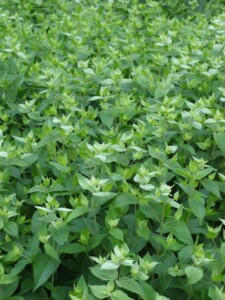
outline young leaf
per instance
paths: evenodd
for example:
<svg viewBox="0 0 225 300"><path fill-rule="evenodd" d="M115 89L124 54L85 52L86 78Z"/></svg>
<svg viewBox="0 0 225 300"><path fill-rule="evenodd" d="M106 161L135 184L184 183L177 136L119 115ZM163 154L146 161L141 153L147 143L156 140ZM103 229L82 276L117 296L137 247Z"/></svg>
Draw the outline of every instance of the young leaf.
<svg viewBox="0 0 225 300"><path fill-rule="evenodd" d="M97 299L105 299L109 297L111 293L106 285L90 285L91 292L92 292L95 297L97 297Z"/></svg>
<svg viewBox="0 0 225 300"><path fill-rule="evenodd" d="M94 266L96 267L91 267L90 269L93 275L100 279L104 281L114 280L117 279L118 275L118 272L115 268L114 270L110 269L111 270L106 269L102 269L101 266Z"/></svg>
<svg viewBox="0 0 225 300"><path fill-rule="evenodd" d="M192 285L196 283L201 280L203 276L203 272L202 268L199 267L189 266L185 268L185 272L187 276L188 280L188 282L191 286Z"/></svg>
<svg viewBox="0 0 225 300"><path fill-rule="evenodd" d="M131 298L124 293L124 292L120 290L117 290L113 292L110 297L111 297L111 300L131 300L134 298Z"/></svg>

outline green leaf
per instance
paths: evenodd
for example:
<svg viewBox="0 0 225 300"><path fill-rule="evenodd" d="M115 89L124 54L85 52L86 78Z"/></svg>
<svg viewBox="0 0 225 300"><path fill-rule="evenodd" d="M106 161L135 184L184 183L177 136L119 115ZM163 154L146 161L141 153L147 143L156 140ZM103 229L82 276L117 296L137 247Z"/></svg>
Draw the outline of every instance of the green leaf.
<svg viewBox="0 0 225 300"><path fill-rule="evenodd" d="M34 280L33 291L34 291L44 284L49 278L57 269L59 265L59 262L49 257L45 254L39 254L36 258L34 262L33 269Z"/></svg>
<svg viewBox="0 0 225 300"><path fill-rule="evenodd" d="M113 237L123 242L124 240L124 235L122 230L118 228L113 228L109 230L109 234Z"/></svg>
<svg viewBox="0 0 225 300"><path fill-rule="evenodd" d="M59 250L59 254L63 253L72 254L76 254L84 252L85 250L83 246L84 245L82 245L78 243L70 243L72 244L67 244L60 246L58 252Z"/></svg>
<svg viewBox="0 0 225 300"><path fill-rule="evenodd" d="M200 180L208 175L214 171L215 171L215 169L211 167L201 170L198 170L196 174L194 175L195 179Z"/></svg>
<svg viewBox="0 0 225 300"><path fill-rule="evenodd" d="M36 162L39 156L38 154L27 153L23 155L22 154L21 159L13 158L7 159L9 160L5 163L8 165L14 165L20 167L26 168L33 164L35 162Z"/></svg>
<svg viewBox="0 0 225 300"><path fill-rule="evenodd" d="M50 166L51 165L57 170L63 173L68 173L69 169L68 167L60 164L56 162L49 162Z"/></svg>
<svg viewBox="0 0 225 300"><path fill-rule="evenodd" d="M18 227L17 223L16 223L12 221L11 222L7 222L3 227L3 228L5 231L7 233L12 236L17 237L18 237Z"/></svg>
<svg viewBox="0 0 225 300"><path fill-rule="evenodd" d="M19 282L18 278L15 278L15 282L14 279L12 283L3 284L5 283L0 282L0 299L3 300L9 299L9 297L14 295L16 290L18 287Z"/></svg>
<svg viewBox="0 0 225 300"><path fill-rule="evenodd" d="M218 300L224 300L224 295L222 291L223 290L221 290L214 284L210 286L208 292L208 296L213 300L217 299Z"/></svg>
<svg viewBox="0 0 225 300"><path fill-rule="evenodd" d="M95 297L97 297L97 299L104 299L108 297L111 293L108 289L109 288L105 285L90 285L91 292L92 292Z"/></svg>
<svg viewBox="0 0 225 300"><path fill-rule="evenodd" d="M91 187L89 183L90 183L90 180L82 175L81 174L77 174L78 182L80 185L82 189L87 190L91 192L93 192L93 188Z"/></svg>
<svg viewBox="0 0 225 300"><path fill-rule="evenodd" d="M106 203L112 199L117 195L117 193L109 192L95 192L97 193L93 193L93 196L91 200L93 204L93 208L98 208Z"/></svg>
<svg viewBox="0 0 225 300"><path fill-rule="evenodd" d="M104 270L110 270L108 271L113 270L117 270L119 268L119 264L115 263L111 261L107 261L105 262L101 265L101 268Z"/></svg>
<svg viewBox="0 0 225 300"><path fill-rule="evenodd" d="M215 141L217 145L221 151L224 157L225 157L225 142L224 144L225 138L225 133L214 133L213 136Z"/></svg>
<svg viewBox="0 0 225 300"><path fill-rule="evenodd" d="M188 198L189 205L194 215L198 218L200 225L202 225L203 220L205 216L205 201L203 197L199 196L193 196Z"/></svg>
<svg viewBox="0 0 225 300"><path fill-rule="evenodd" d="M117 290L113 292L110 297L111 297L111 300L132 300L133 298L128 297L124 292L120 290Z"/></svg>
<svg viewBox="0 0 225 300"><path fill-rule="evenodd" d="M110 129L116 116L115 111L115 109L113 108L107 108L106 110L102 110L99 114L100 117L103 124L105 125Z"/></svg>
<svg viewBox="0 0 225 300"><path fill-rule="evenodd" d="M213 194L220 199L221 199L220 190L218 183L215 181L210 180L208 179L204 179L202 182L202 184L206 190Z"/></svg>
<svg viewBox="0 0 225 300"><path fill-rule="evenodd" d="M116 281L117 286L121 288L131 292L138 295L144 299L144 300L146 299L147 300L145 296L144 292L141 287L138 283L138 282L131 278L122 278Z"/></svg>
<svg viewBox="0 0 225 300"><path fill-rule="evenodd" d="M173 220L168 220L164 225L177 239L184 243L188 245L192 245L193 243L192 237L188 228L186 224L183 220L180 219L179 221Z"/></svg>
<svg viewBox="0 0 225 300"><path fill-rule="evenodd" d="M187 276L188 280L188 283L191 285L195 284L203 278L203 272L202 268L199 267L189 266L185 268L185 272Z"/></svg>
<svg viewBox="0 0 225 300"><path fill-rule="evenodd" d="M56 140L56 137L50 134L46 136L42 139L41 140L40 142L33 144L32 145L32 149L35 151L42 148L47 145L51 142Z"/></svg>
<svg viewBox="0 0 225 300"><path fill-rule="evenodd" d="M105 85L112 85L114 81L111 79L106 79L100 82L102 83L100 84Z"/></svg>
<svg viewBox="0 0 225 300"><path fill-rule="evenodd" d="M101 243L105 236L105 234L96 234L95 236L91 236L89 239L87 247L87 251L89 251L93 249L99 245Z"/></svg>
<svg viewBox="0 0 225 300"><path fill-rule="evenodd" d="M25 265L26 267L29 263L30 262L26 259L22 259L20 260L16 263L14 268L11 270L10 275L15 276L19 274L23 269L24 271Z"/></svg>
<svg viewBox="0 0 225 300"><path fill-rule="evenodd" d="M75 210L69 214L68 215L66 218L65 222L66 224L70 222L78 217L87 213L90 211L90 208L84 206L80 206L80 207L75 208Z"/></svg>
<svg viewBox="0 0 225 300"><path fill-rule="evenodd" d="M191 258L191 257L193 253L193 246L187 246L183 247L181 251L178 254L179 260L182 264L187 263L188 263Z"/></svg>
<svg viewBox="0 0 225 300"><path fill-rule="evenodd" d="M119 195L114 199L113 204L114 207L123 207L127 205L136 204L138 204L138 200L137 197L134 196L130 194L126 193L123 193Z"/></svg>
<svg viewBox="0 0 225 300"><path fill-rule="evenodd" d="M115 269L111 270L113 269L108 270L106 269L101 269L101 266L94 266L96 267L91 267L90 269L93 275L100 279L104 281L114 280L117 279L118 275L118 271Z"/></svg>
<svg viewBox="0 0 225 300"><path fill-rule="evenodd" d="M165 161L167 157L167 155L162 151L158 149L156 149L150 146L148 146L148 150L151 156L156 159L162 162L166 162Z"/></svg>
<svg viewBox="0 0 225 300"><path fill-rule="evenodd" d="M62 245L66 243L68 239L69 233L69 227L67 225L63 224L62 224L59 226L53 226L52 223L49 227L50 232L53 238L58 244L58 245Z"/></svg>
<svg viewBox="0 0 225 300"><path fill-rule="evenodd" d="M190 176L189 172L185 168L181 168L183 167L177 162L172 160L167 160L164 164L164 166L173 171L174 173L186 178L186 177L189 178Z"/></svg>
<svg viewBox="0 0 225 300"><path fill-rule="evenodd" d="M6 91L5 96L6 94L6 99L8 103L7 104L12 107L10 104L14 102L17 96L18 89L19 87L22 83L24 79L25 78L21 75L22 76L17 76L11 83L10 85Z"/></svg>
<svg viewBox="0 0 225 300"><path fill-rule="evenodd" d="M156 298L156 293L152 286L147 283L148 282L143 281L139 281L140 288L141 286L143 300L155 300Z"/></svg>
<svg viewBox="0 0 225 300"><path fill-rule="evenodd" d="M50 258L54 259L59 262L60 262L60 260L59 256L54 247L47 242L47 243L44 244L44 248L46 253Z"/></svg>

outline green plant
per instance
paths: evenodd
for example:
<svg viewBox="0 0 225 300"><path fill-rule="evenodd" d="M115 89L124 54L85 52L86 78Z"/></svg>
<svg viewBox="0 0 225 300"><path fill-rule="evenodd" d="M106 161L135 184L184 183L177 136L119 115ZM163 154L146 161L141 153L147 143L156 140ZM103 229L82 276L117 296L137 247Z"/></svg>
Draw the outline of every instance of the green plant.
<svg viewBox="0 0 225 300"><path fill-rule="evenodd" d="M224 78L224 33L225 11L221 1L141 1L135 0L101 1L76 0L72 1L56 0L40 1L2 0L0 6L0 37L1 41L0 60L0 234L0 300L71 299L108 299L115 300L138 299L194 299L224 299L225 266L224 217L225 171Z"/></svg>

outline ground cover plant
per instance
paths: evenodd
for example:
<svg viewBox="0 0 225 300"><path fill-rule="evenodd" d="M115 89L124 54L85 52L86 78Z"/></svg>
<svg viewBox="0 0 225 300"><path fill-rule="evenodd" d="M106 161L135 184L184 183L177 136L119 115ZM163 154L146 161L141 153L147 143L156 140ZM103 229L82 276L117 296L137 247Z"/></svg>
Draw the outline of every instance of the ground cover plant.
<svg viewBox="0 0 225 300"><path fill-rule="evenodd" d="M83 0L51 0L45 1L1 0L0 5L0 233L0 300L38 300L43 299L64 300L90 300L99 299L122 300L135 299L153 300L208 299L219 300L225 299L224 285L225 279L225 205L223 201L225 192L225 85L224 59L225 55L225 8L222 1Z"/></svg>

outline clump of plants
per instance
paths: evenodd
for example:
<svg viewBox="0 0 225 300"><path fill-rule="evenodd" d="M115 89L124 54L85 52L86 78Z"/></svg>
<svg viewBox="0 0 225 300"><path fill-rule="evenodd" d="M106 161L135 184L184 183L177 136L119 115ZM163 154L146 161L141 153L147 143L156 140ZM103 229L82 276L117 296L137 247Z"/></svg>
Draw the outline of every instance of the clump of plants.
<svg viewBox="0 0 225 300"><path fill-rule="evenodd" d="M145 300L224 299L225 265L224 218L225 170L225 123L224 104L225 100L224 37L225 11L221 1L201 1L75 0L71 1L57 0L42 1L2 0L0 6L0 99L0 300L35 300L39 299L66 300L86 300L105 299L116 300L141 299Z"/></svg>

